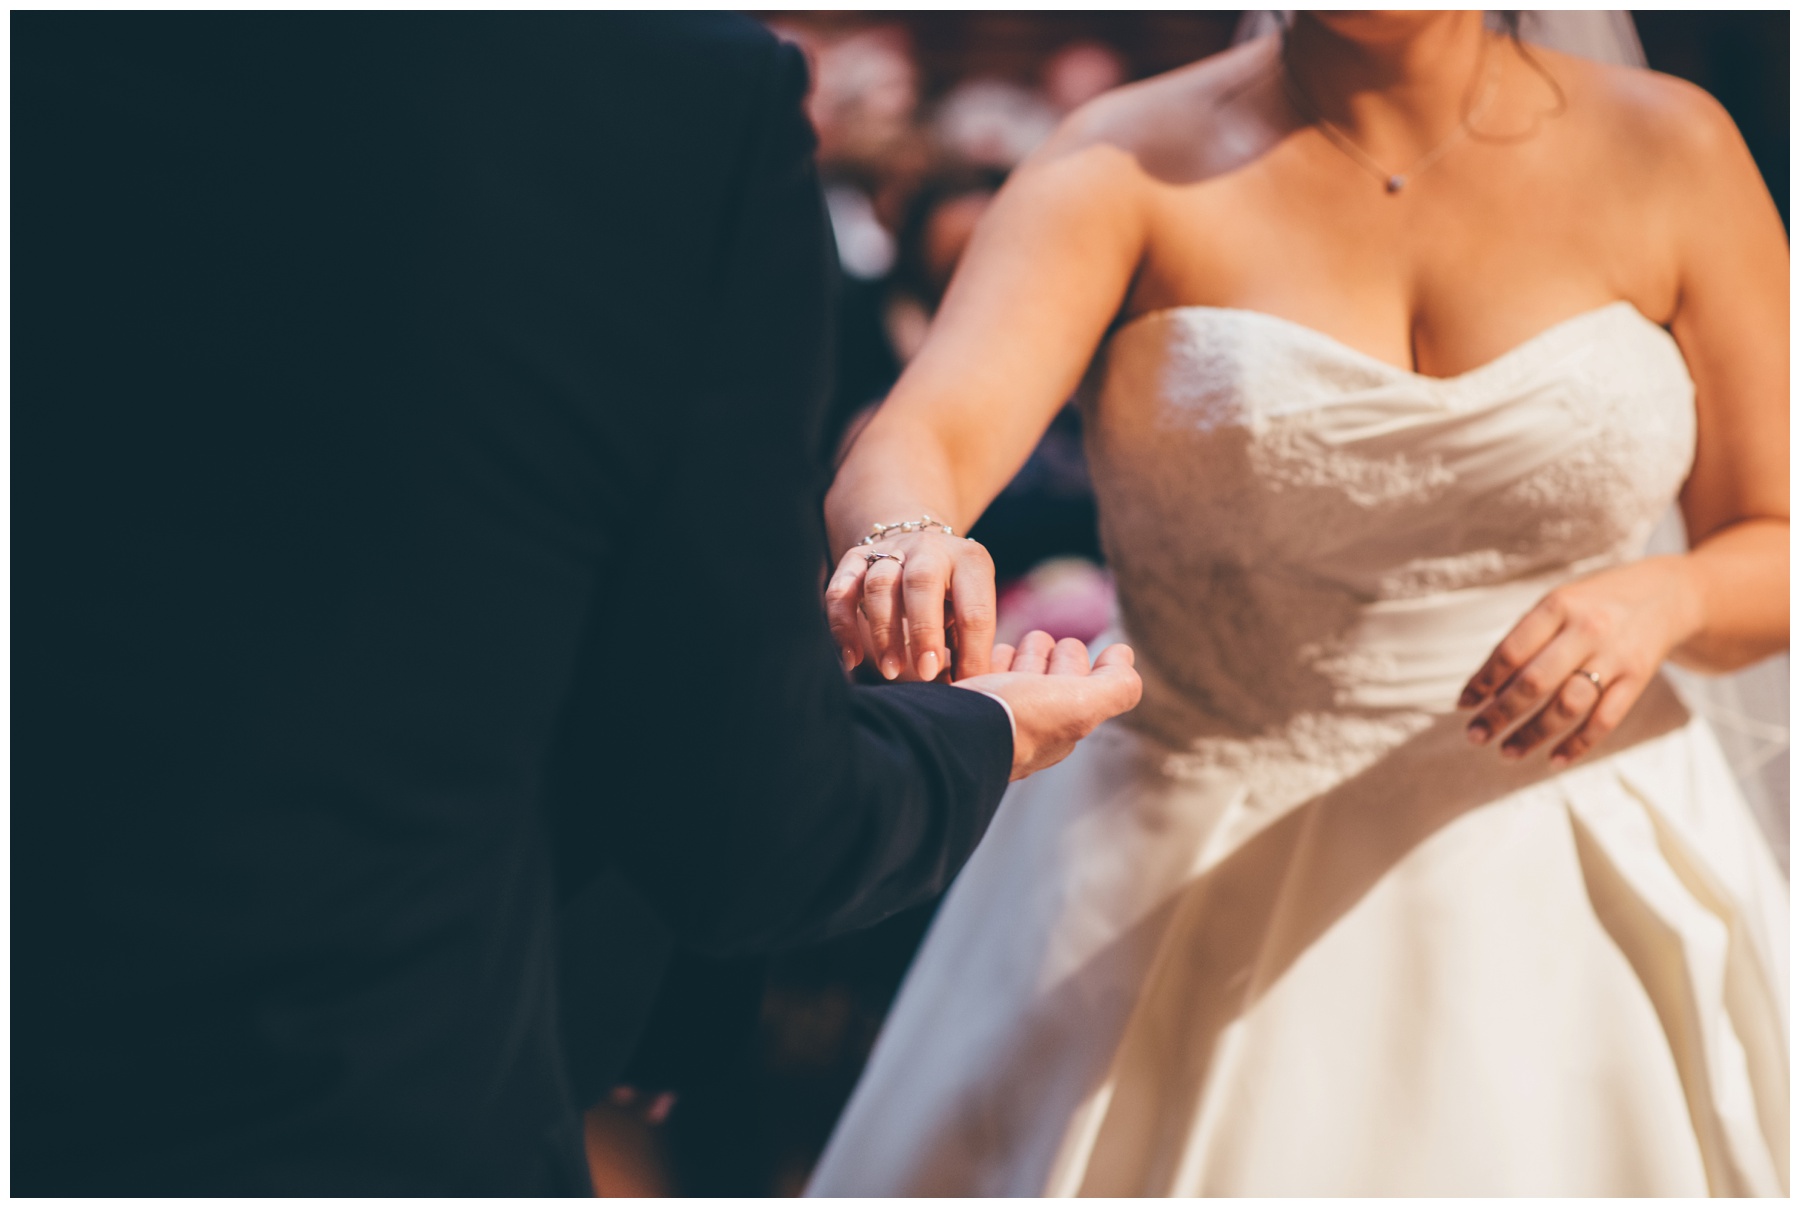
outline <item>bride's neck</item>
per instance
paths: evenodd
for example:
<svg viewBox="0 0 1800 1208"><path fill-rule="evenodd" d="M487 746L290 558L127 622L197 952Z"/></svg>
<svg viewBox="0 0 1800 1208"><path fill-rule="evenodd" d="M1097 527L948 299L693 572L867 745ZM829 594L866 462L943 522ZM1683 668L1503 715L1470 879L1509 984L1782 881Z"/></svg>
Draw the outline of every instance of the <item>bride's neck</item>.
<svg viewBox="0 0 1800 1208"><path fill-rule="evenodd" d="M1365 143L1390 144L1441 137L1447 123L1459 120L1471 97L1489 39L1480 10L1396 16L1394 28L1382 28L1382 19L1371 14L1366 28L1333 28L1358 19L1349 15L1323 20L1306 13L1297 13L1282 45L1286 66L1317 113Z"/></svg>

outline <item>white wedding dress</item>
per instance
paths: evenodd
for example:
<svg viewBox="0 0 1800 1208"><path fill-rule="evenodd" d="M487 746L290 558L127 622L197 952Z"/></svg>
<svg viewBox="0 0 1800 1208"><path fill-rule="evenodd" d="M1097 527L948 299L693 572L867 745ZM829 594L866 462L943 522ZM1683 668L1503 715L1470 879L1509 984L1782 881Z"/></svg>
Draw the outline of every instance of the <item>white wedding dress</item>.
<svg viewBox="0 0 1800 1208"><path fill-rule="evenodd" d="M943 906L810 1188L820 1195L1397 1195L1784 1194L1787 1187L1787 886L1708 730L1659 678L1603 749L1558 774L1540 752L1516 765L1466 743L1455 697L1497 641L1550 587L1635 556L1685 478L1695 445L1694 389L1673 339L1624 302L1575 316L1471 373L1440 380L1398 369L1290 321L1248 311L1188 306L1141 316L1114 335L1085 387L1090 456L1122 619L1145 681L1144 703L1052 769L1016 786Z"/></svg>

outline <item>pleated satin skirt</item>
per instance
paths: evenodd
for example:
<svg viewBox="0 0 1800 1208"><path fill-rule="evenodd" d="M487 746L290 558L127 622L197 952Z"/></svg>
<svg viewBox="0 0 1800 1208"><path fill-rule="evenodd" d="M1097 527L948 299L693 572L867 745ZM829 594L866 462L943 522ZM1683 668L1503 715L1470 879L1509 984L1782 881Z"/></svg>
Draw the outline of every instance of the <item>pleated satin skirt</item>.
<svg viewBox="0 0 1800 1208"><path fill-rule="evenodd" d="M1787 1188L1787 886L1710 733L1659 680L1598 754L1556 775L1539 756L1514 766L1467 747L1457 716L1442 716L1354 774L1281 803L1278 758L1191 759L1117 723L1106 727L1063 764L1016 787L941 910L809 1190L816 1195L1783 1195Z"/></svg>

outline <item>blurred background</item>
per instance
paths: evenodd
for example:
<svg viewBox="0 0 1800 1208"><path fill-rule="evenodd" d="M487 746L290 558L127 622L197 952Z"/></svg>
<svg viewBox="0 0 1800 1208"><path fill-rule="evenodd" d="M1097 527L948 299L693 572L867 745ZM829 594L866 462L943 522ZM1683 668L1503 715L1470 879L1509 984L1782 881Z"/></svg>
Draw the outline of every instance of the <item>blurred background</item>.
<svg viewBox="0 0 1800 1208"><path fill-rule="evenodd" d="M755 15L804 51L813 70L809 108L819 136L819 162L842 269L832 439L843 448L918 348L968 237L1006 174L1053 130L1063 114L1112 87L1177 67L1227 47L1241 13L1213 12L763 12ZM769 961L726 963L681 957L618 1104L621 1124L610 1191L689 1195L794 1195L800 1192L863 1065L934 907L926 905L864 933ZM1066 407L1028 463L971 534L990 548L999 573L1001 641L1036 628L1089 641L1105 627L1112 607L1074 410ZM1650 67L1694 81L1721 101L1736 121L1788 220L1788 14L1784 12L1634 11Z"/></svg>

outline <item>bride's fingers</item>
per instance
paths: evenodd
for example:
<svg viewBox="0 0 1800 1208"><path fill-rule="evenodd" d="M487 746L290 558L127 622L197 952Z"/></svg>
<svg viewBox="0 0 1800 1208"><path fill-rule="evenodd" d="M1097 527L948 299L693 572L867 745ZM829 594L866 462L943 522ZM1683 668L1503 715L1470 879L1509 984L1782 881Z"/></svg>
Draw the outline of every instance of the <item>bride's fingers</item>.
<svg viewBox="0 0 1800 1208"><path fill-rule="evenodd" d="M1593 652L1592 642L1583 636L1565 629L1520 667L1470 722L1466 730L1470 741L1480 745L1507 731L1545 705Z"/></svg>
<svg viewBox="0 0 1800 1208"><path fill-rule="evenodd" d="M1074 638L1065 638L1056 643L1047 664L1047 674L1086 676L1091 668L1085 644Z"/></svg>
<svg viewBox="0 0 1800 1208"><path fill-rule="evenodd" d="M897 678L904 668L904 639L901 624L901 563L894 559L881 559L870 564L863 578L861 607L868 624L872 645L870 651L882 676L891 680Z"/></svg>
<svg viewBox="0 0 1800 1208"><path fill-rule="evenodd" d="M1611 682L1606 682L1598 703L1589 714L1587 719L1573 735L1563 741L1552 753L1550 759L1552 766L1562 767L1589 752L1622 722L1640 695L1645 681L1632 674L1626 673Z"/></svg>
<svg viewBox="0 0 1800 1208"><path fill-rule="evenodd" d="M1515 731L1502 745L1500 750L1503 757L1513 759L1521 758L1548 740L1566 735L1592 711L1601 697L1600 689L1585 675L1571 674L1552 695L1548 703Z"/></svg>
<svg viewBox="0 0 1800 1208"><path fill-rule="evenodd" d="M1055 645L1054 641L1046 631L1034 630L1027 634L1018 644L1010 670L1016 673L1044 674Z"/></svg>
<svg viewBox="0 0 1800 1208"><path fill-rule="evenodd" d="M950 561L939 551L928 546L919 548L909 557L901 573L907 644L910 648L916 673L922 681L933 681L948 664L948 653L945 642L944 605L950 573Z"/></svg>
<svg viewBox="0 0 1800 1208"><path fill-rule="evenodd" d="M1527 613L1498 645L1483 665L1466 684L1459 700L1459 708L1473 708L1487 700L1514 678L1562 628L1562 619L1552 597L1547 597Z"/></svg>
<svg viewBox="0 0 1800 1208"><path fill-rule="evenodd" d="M991 663L989 653L994 640L997 617L994 566L988 551L978 543L965 539L959 543L950 586L951 601L957 629L956 676L960 678L1003 669Z"/></svg>
<svg viewBox="0 0 1800 1208"><path fill-rule="evenodd" d="M838 646L846 671L853 669L863 658L863 637L858 620L858 607L862 600L864 572L867 568L860 553L853 551L844 558L827 586L825 597L828 626Z"/></svg>

